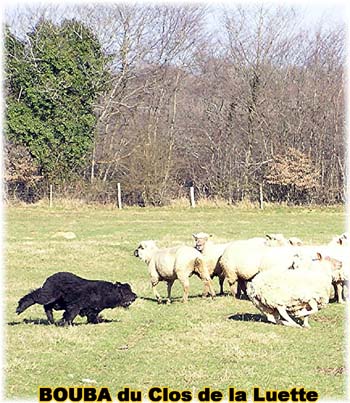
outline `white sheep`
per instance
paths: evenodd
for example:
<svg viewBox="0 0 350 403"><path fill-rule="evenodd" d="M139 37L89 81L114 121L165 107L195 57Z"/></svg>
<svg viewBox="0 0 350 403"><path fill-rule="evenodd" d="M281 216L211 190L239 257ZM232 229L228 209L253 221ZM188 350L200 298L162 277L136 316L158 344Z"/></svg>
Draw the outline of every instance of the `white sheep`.
<svg viewBox="0 0 350 403"><path fill-rule="evenodd" d="M299 246L303 244L303 243L300 238L295 237L291 237L287 239L282 235L284 234L266 234L266 240L265 245L270 246Z"/></svg>
<svg viewBox="0 0 350 403"><path fill-rule="evenodd" d="M332 275L332 282L334 289L334 294L338 303L344 303L345 293L345 288L348 287L348 275L350 268L350 262L349 251L339 243L334 243L332 242L327 245L306 245L298 248L298 258L293 264L293 268L307 268L310 260L315 258L318 251L324 256L328 256L338 262L338 266L335 266Z"/></svg>
<svg viewBox="0 0 350 403"><path fill-rule="evenodd" d="M338 236L333 237L333 238L328 244L328 246L338 246L349 247L350 245L349 233L346 232Z"/></svg>
<svg viewBox="0 0 350 403"><path fill-rule="evenodd" d="M275 269L288 269L293 263L295 255L298 253L298 248L291 246L268 246L256 244L254 241L247 240L245 241L237 241L231 244L226 248L219 261L221 267L230 287L232 295L235 295L235 285L237 280L241 280L239 283L240 287L237 288L236 297L240 298L241 288L245 292L244 282L251 279L260 271Z"/></svg>
<svg viewBox="0 0 350 403"><path fill-rule="evenodd" d="M159 249L154 241L142 241L138 247L134 252L134 255L146 263L148 267L148 271L150 275L153 292L158 302L161 303L162 299L157 291L156 287L161 280L167 282L167 302L170 303L171 299L171 289L175 280L178 279L182 285L184 290L183 297L183 302L187 302L189 293L189 277L193 274L198 275L204 283L205 287L214 298L215 294L208 271L201 253L194 248L189 246L180 246L169 248Z"/></svg>
<svg viewBox="0 0 350 403"><path fill-rule="evenodd" d="M265 238L261 237L256 237L245 240L240 240L232 241L229 243L222 243L218 244L214 243L210 239L212 235L204 232L200 232L192 234L195 241L195 248L200 251L205 258L206 262L211 278L219 276L220 294L223 294L223 287L225 276L222 265L219 261L225 250L228 247L235 251L241 247L242 243L248 241L250 253L253 247L258 248L265 246L299 245L303 242L297 237L287 239L281 234L266 234ZM237 295L240 295L242 290L245 290L245 285L244 280L248 279L244 277L238 276L238 280ZM235 287L230 285L232 293L234 294L233 287ZM205 290L204 294L208 294L208 290ZM288 263L292 264L291 258Z"/></svg>
<svg viewBox="0 0 350 403"><path fill-rule="evenodd" d="M195 248L202 254L205 259L206 265L208 269L209 273L212 278L216 276L219 277L220 292L221 296L224 292L223 289L223 285L225 277L220 265L218 265L218 262L225 249L229 244L227 243L220 244L214 243L209 239L212 235L202 232L197 233L192 235L195 241ZM204 290L204 296L207 295L209 290Z"/></svg>
<svg viewBox="0 0 350 403"><path fill-rule="evenodd" d="M247 286L247 293L249 298L253 303L267 318L271 322L296 327L302 327L292 319L290 315L296 318L303 318L303 327L309 327L308 320L309 316L317 312L329 302L329 297L331 289L332 271L337 263L335 260L327 257L322 259L322 255L318 254L318 259L314 261L311 268L307 269L300 269L270 270L258 273L254 278Z"/></svg>

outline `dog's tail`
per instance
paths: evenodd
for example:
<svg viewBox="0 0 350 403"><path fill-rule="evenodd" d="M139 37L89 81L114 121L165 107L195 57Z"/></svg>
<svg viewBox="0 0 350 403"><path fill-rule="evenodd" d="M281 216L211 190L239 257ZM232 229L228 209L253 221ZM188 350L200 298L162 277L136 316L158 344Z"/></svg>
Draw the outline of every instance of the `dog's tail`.
<svg viewBox="0 0 350 403"><path fill-rule="evenodd" d="M18 305L16 311L17 315L21 313L32 305L38 302L38 297L40 296L41 288L39 288L29 293L23 297L18 301Z"/></svg>

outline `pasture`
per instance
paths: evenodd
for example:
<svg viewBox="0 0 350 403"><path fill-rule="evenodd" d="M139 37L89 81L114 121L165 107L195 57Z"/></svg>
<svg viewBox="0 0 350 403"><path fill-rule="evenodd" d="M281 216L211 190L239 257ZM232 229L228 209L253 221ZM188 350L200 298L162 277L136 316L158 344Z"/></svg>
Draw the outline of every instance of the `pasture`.
<svg viewBox="0 0 350 403"><path fill-rule="evenodd" d="M344 210L340 208L303 208L269 207L263 210L228 207L218 208L127 208L121 211L110 207L59 206L49 209L43 205L7 207L5 229L6 233L4 287L5 309L5 359L4 394L7 399L28 398L37 399L38 386L78 386L90 384L99 387L108 386L114 398L116 392L126 386L142 391L145 398L151 386L167 386L173 389L192 391L193 395L207 385L226 394L229 387L250 391L255 385L265 390L301 387L318 391L321 399L345 399L345 309L343 305L333 303L310 319L311 329L303 330L268 324L248 300L235 300L231 295L219 296L214 300L201 298L202 282L196 277L190 278L190 297L188 305L181 303L182 289L176 281L173 288L174 302L170 305L158 305L153 296L145 264L132 255L140 240L153 239L162 247L184 243L192 245L192 232L204 231L214 234L214 241L219 241L260 236L268 232L281 232L288 236L298 236L307 243L329 241L333 235L344 231ZM70 271L85 278L129 282L139 297L129 309L104 310L102 316L111 322L94 325L85 324L86 318L77 317L74 322L78 325L65 328L47 325L43 306L34 305L18 317L15 312L18 299L31 290L40 286L47 277L57 271ZM76 235L76 239L65 239L56 234L63 231L73 231ZM162 296L166 295L165 282L157 287ZM62 312L55 311L55 318L61 318ZM218 292L218 280L214 278L214 286Z"/></svg>

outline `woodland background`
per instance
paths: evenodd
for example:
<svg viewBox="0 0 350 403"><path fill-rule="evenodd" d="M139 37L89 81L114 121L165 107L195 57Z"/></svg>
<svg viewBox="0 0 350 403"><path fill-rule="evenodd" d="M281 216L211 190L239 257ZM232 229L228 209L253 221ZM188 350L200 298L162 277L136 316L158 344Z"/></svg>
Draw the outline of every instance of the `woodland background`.
<svg viewBox="0 0 350 403"><path fill-rule="evenodd" d="M261 191L265 201L294 204L332 204L345 202L345 117L344 96L345 28L343 24L316 24L311 27L303 23L304 14L298 8L259 5L223 7L214 6L126 5L119 4L99 5L86 4L78 6L23 6L7 10L4 29L5 79L5 185L7 199L34 202L46 197L51 184L62 197L77 198L90 202L110 203L116 201L117 183L122 183L124 204L147 206L167 205L173 200L187 196L189 187L194 185L197 198L222 199L231 204L245 200L256 202Z"/></svg>

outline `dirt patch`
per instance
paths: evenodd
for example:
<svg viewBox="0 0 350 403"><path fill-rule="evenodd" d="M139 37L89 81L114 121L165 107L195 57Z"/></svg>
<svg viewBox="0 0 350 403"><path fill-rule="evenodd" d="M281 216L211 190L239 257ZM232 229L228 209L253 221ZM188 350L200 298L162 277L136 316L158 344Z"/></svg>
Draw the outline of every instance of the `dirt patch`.
<svg viewBox="0 0 350 403"><path fill-rule="evenodd" d="M345 372L345 368L343 367L337 367L333 368L317 368L317 372L325 375L329 375L334 376L343 375Z"/></svg>

